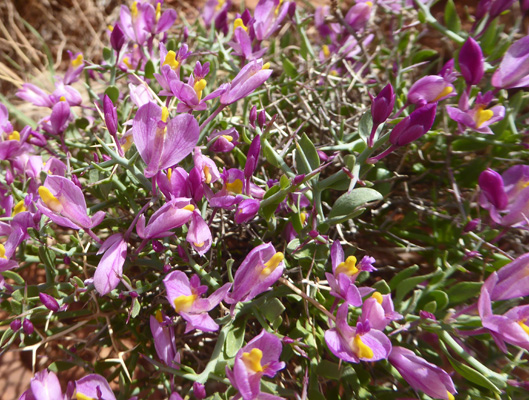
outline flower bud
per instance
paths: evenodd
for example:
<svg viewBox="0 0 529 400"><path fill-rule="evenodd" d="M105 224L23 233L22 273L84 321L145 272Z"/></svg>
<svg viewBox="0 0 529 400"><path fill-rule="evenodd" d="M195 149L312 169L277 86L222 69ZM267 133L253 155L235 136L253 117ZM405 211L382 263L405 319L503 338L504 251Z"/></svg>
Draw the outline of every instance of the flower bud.
<svg viewBox="0 0 529 400"><path fill-rule="evenodd" d="M34 327L30 320L26 318L23 322L22 324L23 330L26 335L31 335L34 331Z"/></svg>
<svg viewBox="0 0 529 400"><path fill-rule="evenodd" d="M247 179L251 177L256 170L260 152L261 146L261 137L258 135L256 135L253 140L251 144L247 155L247 159L244 170L244 175Z"/></svg>
<svg viewBox="0 0 529 400"><path fill-rule="evenodd" d="M122 30L119 25L120 24L116 24L114 27L110 36L110 42L113 49L117 52L119 52L122 48L124 44L125 40L125 36Z"/></svg>
<svg viewBox="0 0 529 400"><path fill-rule="evenodd" d="M39 293L39 298L43 305L51 311L56 312L60 309L59 305L56 299L53 297L45 293Z"/></svg>
<svg viewBox="0 0 529 400"><path fill-rule="evenodd" d="M377 126L386 121L386 120L390 115L393 110L394 105L396 96L393 89L392 84L387 84L372 102L371 109L373 124Z"/></svg>
<svg viewBox="0 0 529 400"><path fill-rule="evenodd" d="M196 382L194 382L193 385L193 393L195 397L199 400L203 400L206 396L206 392L205 387L203 384Z"/></svg>
<svg viewBox="0 0 529 400"><path fill-rule="evenodd" d="M265 125L266 121L266 114L264 110L262 110L258 115L258 123L261 129L263 129Z"/></svg>
<svg viewBox="0 0 529 400"><path fill-rule="evenodd" d="M117 113L113 103L109 96L105 94L103 100L103 108L105 123L109 132L113 136L115 136L117 132Z"/></svg>
<svg viewBox="0 0 529 400"><path fill-rule="evenodd" d="M254 218L257 213L259 209L260 204L259 200L251 199L246 199L239 203L235 212L235 223L240 224L245 223L249 221Z"/></svg>
<svg viewBox="0 0 529 400"><path fill-rule="evenodd" d="M401 147L408 144L418 139L428 132L431 128L435 119L437 103L433 103L424 106L416 110L397 124L390 134L389 140L392 145Z"/></svg>
<svg viewBox="0 0 529 400"><path fill-rule="evenodd" d="M253 106L250 111L249 116L249 122L252 127L255 128L255 123L257 119L257 110L256 106Z"/></svg>
<svg viewBox="0 0 529 400"><path fill-rule="evenodd" d="M160 241L156 240L153 240L152 242L152 246L155 252L159 253L163 251L164 250L164 246L163 245Z"/></svg>
<svg viewBox="0 0 529 400"><path fill-rule="evenodd" d="M19 330L21 328L22 324L20 320L18 319L14 320L10 323L10 328L15 332Z"/></svg>
<svg viewBox="0 0 529 400"><path fill-rule="evenodd" d="M459 63L462 74L468 86L478 84L481 80L484 74L484 59L482 50L478 43L470 36L463 45L460 51L459 58Z"/></svg>

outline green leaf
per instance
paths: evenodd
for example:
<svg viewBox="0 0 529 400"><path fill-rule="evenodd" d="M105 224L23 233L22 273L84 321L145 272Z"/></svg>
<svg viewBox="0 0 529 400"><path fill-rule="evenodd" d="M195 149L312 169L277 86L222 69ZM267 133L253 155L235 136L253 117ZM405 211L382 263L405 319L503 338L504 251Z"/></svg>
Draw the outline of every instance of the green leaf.
<svg viewBox="0 0 529 400"><path fill-rule="evenodd" d="M295 78L298 74L298 72L296 68L292 62L287 58L283 58L282 62L285 74L289 77L291 78Z"/></svg>
<svg viewBox="0 0 529 400"><path fill-rule="evenodd" d="M152 60L148 60L144 68L145 78L149 79L153 79L154 77L155 68L153 63Z"/></svg>
<svg viewBox="0 0 529 400"><path fill-rule="evenodd" d="M138 302L138 298L135 298L133 301L133 305L131 315L132 318L136 318L139 314L141 310L141 306L139 300Z"/></svg>
<svg viewBox="0 0 529 400"><path fill-rule="evenodd" d="M297 169L299 173L304 174L308 174L320 166L320 162L318 154L312 141L308 138L306 134L303 134L301 138L296 145L296 150L295 157Z"/></svg>
<svg viewBox="0 0 529 400"><path fill-rule="evenodd" d="M460 282L450 288L447 292L450 304L458 304L463 302L477 295L481 289L483 283L479 282Z"/></svg>
<svg viewBox="0 0 529 400"><path fill-rule="evenodd" d="M372 287L382 294L385 295L385 294L389 294L391 291L391 289L385 280L382 279L374 284Z"/></svg>
<svg viewBox="0 0 529 400"><path fill-rule="evenodd" d="M423 49L413 55L412 60L412 64L416 64L432 58L438 55L438 52L432 49Z"/></svg>
<svg viewBox="0 0 529 400"><path fill-rule="evenodd" d="M285 309L285 307L278 298L272 298L267 301L263 306L261 310L263 314L270 322L274 322L283 312Z"/></svg>
<svg viewBox="0 0 529 400"><path fill-rule="evenodd" d="M110 86L105 90L105 95L106 93L115 105L119 97L119 89L115 86Z"/></svg>
<svg viewBox="0 0 529 400"><path fill-rule="evenodd" d="M286 175L282 175L280 179L280 188L283 189L287 188L290 184L290 180Z"/></svg>
<svg viewBox="0 0 529 400"><path fill-rule="evenodd" d="M109 64L113 63L112 62L113 54L113 50L107 47L106 46L103 50L103 59Z"/></svg>
<svg viewBox="0 0 529 400"><path fill-rule="evenodd" d="M330 218L339 218L343 221L349 219L359 206L363 206L370 202L381 200L382 196L378 191L368 188L358 188L344 194L337 199L333 206L329 215Z"/></svg>
<svg viewBox="0 0 529 400"><path fill-rule="evenodd" d="M419 267L418 265L413 265L401 271L390 280L389 285L391 289L392 290L396 290L395 289L399 284L402 281L407 278L411 276L417 271L418 271Z"/></svg>
<svg viewBox="0 0 529 400"><path fill-rule="evenodd" d="M341 376L341 369L339 364L326 360L322 360L318 365L316 370L318 375L330 379L335 380L339 380Z"/></svg>
<svg viewBox="0 0 529 400"><path fill-rule="evenodd" d="M20 285L24 285L25 282L23 278L17 273L13 271L8 270L6 271L2 271L2 273L1 273L6 279L10 279L14 280L16 284Z"/></svg>
<svg viewBox="0 0 529 400"><path fill-rule="evenodd" d="M369 136L370 138L371 131L373 127L373 123L371 111L366 111L362 116L359 122L358 131L359 134L362 139L367 143Z"/></svg>
<svg viewBox="0 0 529 400"><path fill-rule="evenodd" d="M453 0L448 0L445 7L444 19L446 25L452 32L459 33L461 29L461 22L458 14Z"/></svg>
<svg viewBox="0 0 529 400"><path fill-rule="evenodd" d="M233 358L237 353L242 346L244 342L246 319L245 319L232 325L230 330L227 333L224 352L226 358Z"/></svg>
<svg viewBox="0 0 529 400"><path fill-rule="evenodd" d="M459 362L452 357L448 352L443 344L445 354L446 354L450 363L456 372L469 381L478 385L486 388L496 393L501 393L498 387L492 383L489 379L475 369L470 367L463 363Z"/></svg>
<svg viewBox="0 0 529 400"><path fill-rule="evenodd" d="M432 273L424 275L411 277L406 279L399 283L396 289L396 295L394 300L395 304L401 302L408 293L414 289L415 289L418 284L423 282L430 277L431 277Z"/></svg>
<svg viewBox="0 0 529 400"><path fill-rule="evenodd" d="M79 129L83 130L87 128L89 124L89 120L83 117L75 120L75 126Z"/></svg>
<svg viewBox="0 0 529 400"><path fill-rule="evenodd" d="M277 207L286 196L286 193L285 196L282 196L274 202L261 209L261 212L263 216L266 220L269 220L273 215ZM265 199L270 197L276 193L280 191L280 189L279 185L274 185L265 193L264 198Z"/></svg>

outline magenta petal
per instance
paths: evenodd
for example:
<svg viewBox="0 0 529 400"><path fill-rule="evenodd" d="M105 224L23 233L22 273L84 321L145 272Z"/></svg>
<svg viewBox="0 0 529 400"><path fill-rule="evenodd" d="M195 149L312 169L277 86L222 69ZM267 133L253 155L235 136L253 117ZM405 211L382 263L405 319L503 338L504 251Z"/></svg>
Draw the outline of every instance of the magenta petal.
<svg viewBox="0 0 529 400"><path fill-rule="evenodd" d="M82 393L85 397L97 399L100 398L106 400L115 400L116 398L109 385L107 381L101 375L95 374L91 374L84 377L79 380L75 381L76 389L77 393Z"/></svg>
<svg viewBox="0 0 529 400"><path fill-rule="evenodd" d="M109 237L103 244L98 254L104 251L104 255L99 263L94 275L94 285L99 294L102 296L115 289L121 280L123 265L125 261L127 253L127 243L124 239L122 234L118 233Z"/></svg>
<svg viewBox="0 0 529 400"><path fill-rule="evenodd" d="M36 373L34 378L31 381L30 387L35 400L59 400L63 398L61 387L57 375L53 372L47 370L43 370Z"/></svg>

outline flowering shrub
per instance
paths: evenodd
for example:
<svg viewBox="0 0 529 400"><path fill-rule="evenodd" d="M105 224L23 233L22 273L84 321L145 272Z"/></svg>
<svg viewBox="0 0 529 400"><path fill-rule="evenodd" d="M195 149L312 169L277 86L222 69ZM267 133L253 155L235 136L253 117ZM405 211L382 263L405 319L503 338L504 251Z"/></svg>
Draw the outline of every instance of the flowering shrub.
<svg viewBox="0 0 529 400"><path fill-rule="evenodd" d="M68 70L54 80L55 90L50 94L37 84L25 83L15 96L45 110L41 121L28 120L13 103L0 104L0 282L3 313L1 351L31 352L34 375L19 399L279 399L526 398L529 333L527 224L529 216L529 179L525 125L528 98L523 88L529 85L529 41L519 29L528 2L484 1L463 11L447 0L442 22L433 15L433 5L424 0L358 0L348 8L337 3L317 8L281 0L260 0L254 9L235 9L229 0L209 0L194 24L177 22L177 12L158 0L121 5L119 18L110 27L101 63L71 52ZM437 44L430 48L423 39L430 37Z"/></svg>

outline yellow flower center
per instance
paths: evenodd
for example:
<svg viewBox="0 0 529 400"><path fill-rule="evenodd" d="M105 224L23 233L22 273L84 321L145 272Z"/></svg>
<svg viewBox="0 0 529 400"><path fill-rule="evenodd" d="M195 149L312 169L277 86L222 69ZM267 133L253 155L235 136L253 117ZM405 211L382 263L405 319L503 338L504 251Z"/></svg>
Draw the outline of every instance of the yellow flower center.
<svg viewBox="0 0 529 400"><path fill-rule="evenodd" d="M155 317L158 322L161 323L163 322L163 318L162 315L161 310L157 310L155 314Z"/></svg>
<svg viewBox="0 0 529 400"><path fill-rule="evenodd" d="M39 195L44 203L49 208L53 211L59 213L63 210L63 207L60 201L52 194L48 188L44 186L39 186L38 191Z"/></svg>
<svg viewBox="0 0 529 400"><path fill-rule="evenodd" d="M326 58L328 58L330 55L330 51L328 46L327 45L323 45L322 48L323 53Z"/></svg>
<svg viewBox="0 0 529 400"><path fill-rule="evenodd" d="M61 96L59 100L64 102L65 100L66 102L66 98L63 96Z"/></svg>
<svg viewBox="0 0 529 400"><path fill-rule="evenodd" d="M492 118L494 114L492 110L487 109L486 110L484 105L480 105L477 110L474 116L474 120L476 124L476 128L480 128L480 127L484 122L488 121Z"/></svg>
<svg viewBox="0 0 529 400"><path fill-rule="evenodd" d="M167 107L164 106L162 109L162 114L161 118L162 122L166 123L169 116L169 112L167 108Z"/></svg>
<svg viewBox="0 0 529 400"><path fill-rule="evenodd" d="M107 25L107 28L111 33L114 29L115 28L111 25Z"/></svg>
<svg viewBox="0 0 529 400"><path fill-rule="evenodd" d="M174 70L175 70L179 67L179 63L176 59L176 53L172 50L167 53L167 54L162 65L168 65Z"/></svg>
<svg viewBox="0 0 529 400"><path fill-rule="evenodd" d="M194 84L194 89L197 95L199 101L200 101L202 96L202 92L207 85L207 81L205 79L201 79Z"/></svg>
<svg viewBox="0 0 529 400"><path fill-rule="evenodd" d="M7 257L5 255L5 248L3 244L0 244L0 258L2 259L6 259Z"/></svg>
<svg viewBox="0 0 529 400"><path fill-rule="evenodd" d="M215 11L220 11L220 9L224 6L225 2L225 0L219 0L216 7L215 6Z"/></svg>
<svg viewBox="0 0 529 400"><path fill-rule="evenodd" d="M523 329L526 334L529 335L529 326L528 326L525 324L526 320L520 320L522 321L518 321L519 326Z"/></svg>
<svg viewBox="0 0 529 400"><path fill-rule="evenodd" d="M27 209L24 204L24 200L21 200L14 206L13 211L13 216L18 214L18 213L26 211Z"/></svg>
<svg viewBox="0 0 529 400"><path fill-rule="evenodd" d="M246 367L256 373L264 371L261 363L261 361L263 354L261 350L254 347L250 352L246 352L242 354L242 359Z"/></svg>
<svg viewBox="0 0 529 400"><path fill-rule="evenodd" d="M123 63L125 64L128 69L133 69L132 65L131 65L129 57L124 57L123 59Z"/></svg>
<svg viewBox="0 0 529 400"><path fill-rule="evenodd" d="M206 184L208 184L210 183L212 179L212 175L211 174L208 166L204 166L203 169L204 175L206 179Z"/></svg>
<svg viewBox="0 0 529 400"><path fill-rule="evenodd" d="M346 260L346 261L339 264L336 269L335 272L336 275L343 273L347 275L347 276L351 276L355 274L359 271L357 267L356 266L357 259L353 256L349 256Z"/></svg>
<svg viewBox="0 0 529 400"><path fill-rule="evenodd" d="M79 54L76 58L71 61L71 63L72 67L76 68L83 64L83 55L81 54Z"/></svg>
<svg viewBox="0 0 529 400"><path fill-rule="evenodd" d="M233 137L228 135L223 135L221 136L229 142L232 142L233 141Z"/></svg>
<svg viewBox="0 0 529 400"><path fill-rule="evenodd" d="M261 270L261 275L267 276L271 274L278 266L283 260L284 256L282 252L276 252L269 261L264 264L264 267L262 271Z"/></svg>
<svg viewBox="0 0 529 400"><path fill-rule="evenodd" d="M133 137L134 136L130 135L126 137L125 142L122 146L122 147L125 153L126 152L129 150L133 143Z"/></svg>
<svg viewBox="0 0 529 400"><path fill-rule="evenodd" d="M176 312L178 313L182 312L186 312L190 310L193 304L197 297L197 295L183 295L176 297L174 300L174 307Z"/></svg>
<svg viewBox="0 0 529 400"><path fill-rule="evenodd" d="M270 67L270 63L268 62L264 64L263 63L262 70L264 70L269 69Z"/></svg>
<svg viewBox="0 0 529 400"><path fill-rule="evenodd" d="M13 140L20 141L20 135L18 131L14 131L8 136L8 140Z"/></svg>
<svg viewBox="0 0 529 400"><path fill-rule="evenodd" d="M449 400L453 400L455 399L453 395L449 392L447 390L447 395Z"/></svg>
<svg viewBox="0 0 529 400"><path fill-rule="evenodd" d="M203 247L205 243L206 242L202 242L200 243L194 243L195 246L199 248Z"/></svg>
<svg viewBox="0 0 529 400"><path fill-rule="evenodd" d="M170 167L167 171L167 178L170 182L172 175L172 170Z"/></svg>
<svg viewBox="0 0 529 400"><path fill-rule="evenodd" d="M374 4L370 1L368 1L364 3L370 7L374 6L372 5Z"/></svg>
<svg viewBox="0 0 529 400"><path fill-rule="evenodd" d="M193 205L190 204L184 207L182 208L185 210L193 212L195 208Z"/></svg>
<svg viewBox="0 0 529 400"><path fill-rule="evenodd" d="M237 179L233 182L227 182L226 184L226 188L229 192L237 194L241 194L242 192L243 184L242 180L238 179Z"/></svg>
<svg viewBox="0 0 529 400"><path fill-rule="evenodd" d="M382 304L383 302L383 298L381 294L381 293L376 291L376 292L373 293L371 297L375 299L379 304Z"/></svg>
<svg viewBox="0 0 529 400"><path fill-rule="evenodd" d="M304 225L306 221L307 217L307 213L303 212L301 213L300 214L300 218L302 225Z"/></svg>
<svg viewBox="0 0 529 400"><path fill-rule="evenodd" d="M351 347L354 353L360 358L369 359L373 358L374 354L371 348L362 342L361 337L360 335L355 335Z"/></svg>
<svg viewBox="0 0 529 400"><path fill-rule="evenodd" d="M158 22L160 18L161 14L161 3L158 3L156 7L156 22Z"/></svg>
<svg viewBox="0 0 529 400"><path fill-rule="evenodd" d="M131 15L134 20L135 19L138 17L139 11L137 7L137 1L134 1L130 8L131 12Z"/></svg>
<svg viewBox="0 0 529 400"><path fill-rule="evenodd" d="M95 398L89 397L81 393L77 392L76 395L76 399L79 400L96 400Z"/></svg>
<svg viewBox="0 0 529 400"><path fill-rule="evenodd" d="M244 24L243 20L240 18L236 18L234 22L234 30L235 30L239 27L240 27L246 31L247 33L248 29Z"/></svg>
<svg viewBox="0 0 529 400"><path fill-rule="evenodd" d="M453 87L449 86L446 86L439 94L434 100L435 101L437 101L442 98L448 95L453 92Z"/></svg>
<svg viewBox="0 0 529 400"><path fill-rule="evenodd" d="M283 2L283 0L280 0L277 7L275 9L274 14L277 18L277 16L279 12L279 10Z"/></svg>

